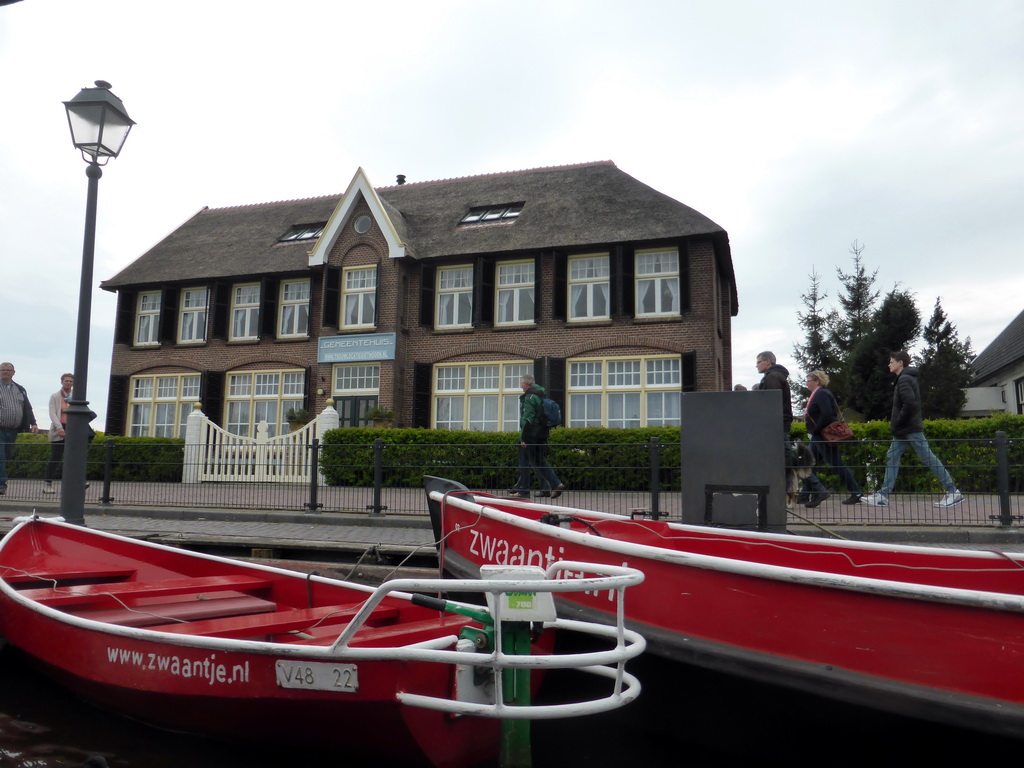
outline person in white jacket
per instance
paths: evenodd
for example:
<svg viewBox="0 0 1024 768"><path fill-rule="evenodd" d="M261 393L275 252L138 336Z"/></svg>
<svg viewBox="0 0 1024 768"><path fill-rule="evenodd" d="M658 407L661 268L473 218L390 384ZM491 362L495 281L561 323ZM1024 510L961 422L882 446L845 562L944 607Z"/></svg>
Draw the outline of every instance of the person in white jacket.
<svg viewBox="0 0 1024 768"><path fill-rule="evenodd" d="M51 395L49 401L49 411L50 427L48 433L48 438L51 448L50 457L45 468L45 482L43 492L50 494L55 493L53 483L58 467L62 464L65 437L66 419L65 411L72 392L74 377L72 373L64 373L61 378L61 389Z"/></svg>

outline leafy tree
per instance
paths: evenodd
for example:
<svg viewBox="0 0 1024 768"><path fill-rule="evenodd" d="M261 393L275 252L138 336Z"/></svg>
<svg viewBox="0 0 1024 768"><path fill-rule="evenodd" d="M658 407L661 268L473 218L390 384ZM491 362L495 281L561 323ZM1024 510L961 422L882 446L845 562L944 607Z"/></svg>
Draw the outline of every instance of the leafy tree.
<svg viewBox="0 0 1024 768"><path fill-rule="evenodd" d="M876 311L872 314L869 325L857 345L850 360L849 377L851 391L850 404L865 420L888 419L891 413L892 393L892 376L888 373L887 366L890 354L909 348L918 337L920 330L920 315L911 293L895 287L884 299Z"/></svg>
<svg viewBox="0 0 1024 768"><path fill-rule="evenodd" d="M854 240L849 249L853 256L854 267L851 273L845 273L837 267L836 273L844 289L838 297L842 312L836 319L831 340L840 358L848 360L870 328L872 318L880 292L873 289L878 270L868 274L864 266L862 256L865 246Z"/></svg>
<svg viewBox="0 0 1024 768"><path fill-rule="evenodd" d="M921 389L923 418L929 419L958 418L966 399L963 389L970 384L972 377L970 362L974 358L969 338L961 343L956 329L949 321L937 297L932 315L922 334L925 343L919 377Z"/></svg>
<svg viewBox="0 0 1024 768"><path fill-rule="evenodd" d="M805 344L794 344L794 355L801 370L807 372L820 369L830 373L838 371L841 363L832 336L833 329L838 319L837 310L823 307L823 303L827 296L821 289L821 278L812 268L809 290L800 297L807 312L797 312L798 323L805 333ZM793 389L807 396L807 389L800 383Z"/></svg>

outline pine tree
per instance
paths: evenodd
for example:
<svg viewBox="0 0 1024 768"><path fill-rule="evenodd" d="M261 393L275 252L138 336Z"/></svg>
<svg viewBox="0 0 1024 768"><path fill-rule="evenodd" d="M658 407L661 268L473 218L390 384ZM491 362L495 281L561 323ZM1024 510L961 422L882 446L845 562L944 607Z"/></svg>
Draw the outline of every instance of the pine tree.
<svg viewBox="0 0 1024 768"><path fill-rule="evenodd" d="M870 328L871 321L880 292L873 289L877 274L877 269L869 275L864 266L862 256L865 246L854 240L849 249L853 256L854 267L851 273L845 273L837 266L836 273L845 290L839 294L839 302L842 309L842 315L837 317L831 340L840 358L849 361L852 354Z"/></svg>
<svg viewBox="0 0 1024 768"><path fill-rule="evenodd" d="M920 314L910 292L900 290L896 287L886 295L878 309L872 314L868 328L862 336L851 358L849 371L851 391L850 402L853 408L867 420L889 419L891 412L893 378L887 369L889 356L898 351L908 349L918 337L920 329Z"/></svg>
<svg viewBox="0 0 1024 768"><path fill-rule="evenodd" d="M973 357L969 338L961 344L956 329L949 321L937 297L932 316L923 332L923 339L926 345L922 355L919 378L921 390L923 418L930 419L958 417L966 400L965 387L969 386L972 378L970 363Z"/></svg>
<svg viewBox="0 0 1024 768"><path fill-rule="evenodd" d="M836 310L822 306L828 294L821 290L821 278L814 269L809 276L810 284L808 292L802 295L801 300L807 312L797 312L798 323L805 333L805 344L794 344L794 356L801 370L806 373L815 370L824 370L832 376L839 368L840 361L831 336L838 319ZM801 384L794 389L804 396L808 394L806 388Z"/></svg>

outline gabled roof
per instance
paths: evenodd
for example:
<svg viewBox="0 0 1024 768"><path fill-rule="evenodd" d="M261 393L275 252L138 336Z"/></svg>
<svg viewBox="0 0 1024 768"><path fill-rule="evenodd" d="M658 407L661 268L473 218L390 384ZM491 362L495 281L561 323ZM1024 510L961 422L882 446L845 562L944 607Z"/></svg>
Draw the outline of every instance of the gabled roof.
<svg viewBox="0 0 1024 768"><path fill-rule="evenodd" d="M102 286L108 290L137 285L292 271L323 262L355 204L356 195L366 199L384 232L393 239L391 254L423 259L489 254L509 254L548 249L599 247L622 242L639 243L681 239L695 235L713 238L720 269L733 285L733 308L736 304L735 284L727 234L719 225L691 208L647 186L607 161L407 184L371 189L361 168L356 174L346 195L202 211ZM459 226L459 222L471 208L510 203L524 203L520 215L512 222ZM280 245L278 240L292 225L328 221L328 228L311 250L298 244Z"/></svg>
<svg viewBox="0 0 1024 768"><path fill-rule="evenodd" d="M406 255L406 244L399 234L396 225L401 223L401 214L391 206L384 203L372 187L364 171L360 167L327 224L323 233L309 253L309 266L327 263L329 254L342 229L349 221L355 208L361 201L365 201L389 245L389 257L400 258Z"/></svg>
<svg viewBox="0 0 1024 768"><path fill-rule="evenodd" d="M618 242L667 239L696 235L726 235L722 228L702 214L636 180L610 161L494 174L379 188L378 195L402 213L406 237L417 259L595 245ZM456 225L471 208L513 202L526 203L515 223L460 227Z"/></svg>
<svg viewBox="0 0 1024 768"><path fill-rule="evenodd" d="M982 382L988 377L997 373L1004 368L1024 360L1024 312L1022 312L973 360L971 365L975 373L975 382Z"/></svg>
<svg viewBox="0 0 1024 768"><path fill-rule="evenodd" d="M309 241L281 244L278 240L295 225L327 222L341 198L336 195L310 199L214 209L203 208L190 219L112 278L101 283L101 287L107 290L188 280L206 280L239 276L308 271Z"/></svg>

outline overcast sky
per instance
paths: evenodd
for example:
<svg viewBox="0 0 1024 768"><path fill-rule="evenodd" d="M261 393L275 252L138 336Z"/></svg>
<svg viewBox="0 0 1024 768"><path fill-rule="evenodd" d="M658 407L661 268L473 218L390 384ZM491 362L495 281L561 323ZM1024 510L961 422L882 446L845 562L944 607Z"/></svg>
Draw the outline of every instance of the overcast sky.
<svg viewBox="0 0 1024 768"><path fill-rule="evenodd" d="M1019 0L812 0L520 0L514 4L462 0L179 2L154 5L136 0L25 0L0 8L0 61L6 105L0 112L0 297L4 303L0 359L14 362L44 424L47 398L73 363L86 189L85 164L72 144L62 103L99 78L110 82L137 125L100 182L95 282L111 277L204 206L217 207L342 193L359 166L376 186L391 185L399 172L411 182L608 159L634 177L707 215L730 233L740 312L733 322L734 383L755 382L754 355L771 348L791 369L793 344L802 340L796 315L814 269L833 303L839 292L835 269L851 270L850 243L857 240L883 294L897 285L914 293L925 321L938 297L958 332L980 352L1024 307L1024 39L1024 3ZM97 288L94 294L88 398L104 423L115 304L113 295Z"/></svg>

